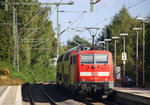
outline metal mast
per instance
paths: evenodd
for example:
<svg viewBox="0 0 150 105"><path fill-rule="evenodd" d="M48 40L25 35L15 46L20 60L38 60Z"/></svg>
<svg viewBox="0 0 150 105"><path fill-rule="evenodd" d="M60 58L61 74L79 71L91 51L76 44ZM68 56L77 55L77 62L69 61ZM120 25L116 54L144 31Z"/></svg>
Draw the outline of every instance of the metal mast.
<svg viewBox="0 0 150 105"><path fill-rule="evenodd" d="M18 67L17 68L18 73L19 71L19 50L18 46L19 48L18 43L18 39L17 26L17 13L15 8L13 5L13 30L14 44L14 60L13 65L14 63L14 68Z"/></svg>
<svg viewBox="0 0 150 105"><path fill-rule="evenodd" d="M72 1L68 3L37 3L39 2L35 3L16 3L12 2L11 4L8 0L5 0L5 4L4 2L5 7L5 11L8 11L8 6L11 5L13 6L13 30L14 44L14 62L13 60L14 68L18 67L17 68L18 72L19 70L19 49L18 38L17 23L17 14L16 10L14 6L25 5L56 5L57 7L57 35L58 43L60 39L59 36L59 28L60 30L59 25L59 18L58 9L59 5L72 5L73 3ZM57 53L57 57L59 54L59 42L58 45L57 50L58 48ZM25 25L23 28L24 28L27 26Z"/></svg>

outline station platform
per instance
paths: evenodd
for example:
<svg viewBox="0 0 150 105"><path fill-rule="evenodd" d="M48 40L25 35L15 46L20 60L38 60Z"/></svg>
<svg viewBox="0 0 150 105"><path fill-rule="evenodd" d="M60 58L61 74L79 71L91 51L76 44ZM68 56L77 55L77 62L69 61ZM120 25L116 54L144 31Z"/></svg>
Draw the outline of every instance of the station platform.
<svg viewBox="0 0 150 105"><path fill-rule="evenodd" d="M140 88L132 87L134 88L124 87L115 87L114 89L117 91L125 92L128 93L141 96L145 97L150 98L150 88Z"/></svg>
<svg viewBox="0 0 150 105"><path fill-rule="evenodd" d="M23 105L22 100L21 90L21 86L0 86L0 105Z"/></svg>
<svg viewBox="0 0 150 105"><path fill-rule="evenodd" d="M132 88L126 87L115 87L114 89L115 93L114 96L115 94L114 98L115 96L115 101L116 101L122 105L150 105L150 88L144 88L130 87Z"/></svg>

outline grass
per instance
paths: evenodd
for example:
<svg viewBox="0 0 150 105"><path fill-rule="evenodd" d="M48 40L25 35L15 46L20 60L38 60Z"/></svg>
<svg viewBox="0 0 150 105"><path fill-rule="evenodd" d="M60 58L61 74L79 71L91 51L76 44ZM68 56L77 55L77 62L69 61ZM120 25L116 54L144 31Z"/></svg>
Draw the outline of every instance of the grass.
<svg viewBox="0 0 150 105"><path fill-rule="evenodd" d="M0 85L18 85L22 84L26 82L33 83L47 81L55 81L55 67L46 67L37 65L33 65L35 66L28 68L30 67L20 67L20 71L18 72L17 70L13 69L13 65L5 62L0 62L0 67L4 67L8 69L10 73L9 75L1 75L0 78Z"/></svg>

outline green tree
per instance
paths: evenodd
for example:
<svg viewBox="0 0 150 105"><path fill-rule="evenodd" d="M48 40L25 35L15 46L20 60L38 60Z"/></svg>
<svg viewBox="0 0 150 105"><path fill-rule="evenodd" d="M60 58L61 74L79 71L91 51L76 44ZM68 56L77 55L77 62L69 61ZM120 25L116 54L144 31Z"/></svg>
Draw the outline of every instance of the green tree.
<svg viewBox="0 0 150 105"><path fill-rule="evenodd" d="M51 58L56 56L56 53L57 41L55 37L55 33L52 26L52 22L47 18L49 14L50 8L42 7L39 5L34 5L30 6L24 5L18 5L20 6L15 6L15 7L17 11L17 22L20 23L24 23L24 25L18 25L18 33L17 31L19 38L18 40L19 44L19 49L20 65L30 67L30 66L35 64L44 65L48 63L50 59ZM0 51L0 60L7 61L11 63L13 63L13 61L14 39L12 33L12 25L0 25ZM11 5L9 7L8 11L4 11L4 6L2 5L0 5L0 23L12 23L13 10ZM26 3L38 2L38 0L29 0L25 1L23 0L18 1L21 2L28 2ZM15 1L12 2L18 2L17 0ZM26 25L25 27L23 26ZM38 28L40 29L35 29Z"/></svg>
<svg viewBox="0 0 150 105"><path fill-rule="evenodd" d="M81 38L81 37L77 35L78 36L73 37L73 39L72 40L68 40L67 43L68 49L70 49L79 45L86 44L91 44L83 38Z"/></svg>
<svg viewBox="0 0 150 105"><path fill-rule="evenodd" d="M146 25L145 25L145 30L147 30L145 31L145 74L146 74L146 81L147 81L147 83L150 83L150 78L149 78L150 77L150 40L149 40L150 39L150 22L146 23ZM150 15L149 16L147 16L147 19L150 20ZM150 84L149 85L150 85Z"/></svg>
<svg viewBox="0 0 150 105"><path fill-rule="evenodd" d="M128 11L124 6L119 12L119 13L114 16L110 24L106 26L105 27L102 32L102 38L100 39L106 38L110 38L114 36L116 36L120 37L120 38L117 43L117 55L116 60L117 58L117 66L119 66L123 67L121 56L122 56L123 48L123 37L120 36L120 33L126 33L130 34L126 37L126 50L127 54L126 69L126 75L131 76L133 78L135 78L135 67L136 49L136 32L132 30L134 26L135 27L140 27L140 23L134 18L132 18L128 12ZM141 64L141 53L142 53L140 49L141 49L142 41L142 32L139 32L139 56L140 54L139 60L139 64ZM111 52L113 53L114 51L114 42L113 39L109 46ZM141 71L141 66L139 66L139 70Z"/></svg>

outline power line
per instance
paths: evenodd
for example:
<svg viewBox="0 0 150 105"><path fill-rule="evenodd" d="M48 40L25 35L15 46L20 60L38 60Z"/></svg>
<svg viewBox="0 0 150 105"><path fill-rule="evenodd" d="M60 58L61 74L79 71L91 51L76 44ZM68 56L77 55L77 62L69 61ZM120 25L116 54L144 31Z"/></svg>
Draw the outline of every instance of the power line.
<svg viewBox="0 0 150 105"><path fill-rule="evenodd" d="M111 0L107 0L105 4L104 4L99 8L94 11L98 11L107 5Z"/></svg>
<svg viewBox="0 0 150 105"><path fill-rule="evenodd" d="M113 17L109 17L107 18L106 18L102 21L94 25L95 26L99 26L97 25L101 24L106 21L111 19Z"/></svg>
<svg viewBox="0 0 150 105"><path fill-rule="evenodd" d="M58 34L61 35L63 33L71 26L80 18L81 18L82 14L83 15L87 12L83 12L81 15L81 16L78 17L75 21L74 21L66 28L61 32Z"/></svg>
<svg viewBox="0 0 150 105"><path fill-rule="evenodd" d="M81 12L85 14L82 14L78 16L80 17L78 20L81 18L82 19L84 18L82 16L85 16L86 13L87 13L87 11L73 11L73 12ZM63 24L64 25L69 22L68 21ZM76 20L78 17L71 20ZM77 25L78 27L79 25ZM71 22L69 21L71 23ZM80 23L82 23L80 22ZM67 11L68 12L68 11ZM69 12L70 12L70 11ZM81 16L81 17L80 16Z"/></svg>
<svg viewBox="0 0 150 105"><path fill-rule="evenodd" d="M147 0L143 0L133 5L128 7L127 9L130 9L137 6L138 5L146 1Z"/></svg>
<svg viewBox="0 0 150 105"><path fill-rule="evenodd" d="M135 7L140 4L146 1L147 0L143 0L131 6L129 5L130 6L126 9L128 10ZM113 17L108 17L110 18L107 18L100 22L93 26L96 26L112 18ZM108 2L110 2L110 0L107 1L107 2L98 9L95 11L99 11L98 10L103 8L103 7L107 5Z"/></svg>
<svg viewBox="0 0 150 105"><path fill-rule="evenodd" d="M86 16L87 13L84 14L84 15L80 20L78 25L76 26L80 26L80 24L81 24L83 20Z"/></svg>

